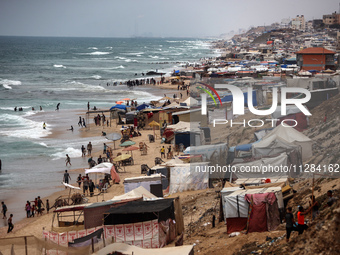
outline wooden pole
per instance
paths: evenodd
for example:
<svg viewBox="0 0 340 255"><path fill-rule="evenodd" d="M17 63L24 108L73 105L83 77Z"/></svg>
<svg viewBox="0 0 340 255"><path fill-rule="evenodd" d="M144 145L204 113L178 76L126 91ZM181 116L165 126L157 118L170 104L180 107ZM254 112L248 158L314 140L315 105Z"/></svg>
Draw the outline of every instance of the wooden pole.
<svg viewBox="0 0 340 255"><path fill-rule="evenodd" d="M92 236L91 240L92 244L92 253L94 253L94 241Z"/></svg>
<svg viewBox="0 0 340 255"><path fill-rule="evenodd" d="M103 243L104 247L106 247L105 242L104 230L102 233L103 239Z"/></svg>
<svg viewBox="0 0 340 255"><path fill-rule="evenodd" d="M28 255L27 242L27 238L25 235L24 239L25 243L25 254Z"/></svg>

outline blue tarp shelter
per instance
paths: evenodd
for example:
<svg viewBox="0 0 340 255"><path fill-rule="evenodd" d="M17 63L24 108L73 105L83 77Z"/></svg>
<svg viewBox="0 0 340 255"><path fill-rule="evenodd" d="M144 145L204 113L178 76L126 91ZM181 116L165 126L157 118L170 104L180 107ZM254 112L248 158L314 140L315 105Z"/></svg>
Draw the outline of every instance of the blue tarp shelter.
<svg viewBox="0 0 340 255"><path fill-rule="evenodd" d="M116 104L116 105L111 107L110 110L117 109L127 110L127 106L125 105Z"/></svg>
<svg viewBox="0 0 340 255"><path fill-rule="evenodd" d="M136 111L137 109L139 111L149 107L149 105L144 103L136 107Z"/></svg>

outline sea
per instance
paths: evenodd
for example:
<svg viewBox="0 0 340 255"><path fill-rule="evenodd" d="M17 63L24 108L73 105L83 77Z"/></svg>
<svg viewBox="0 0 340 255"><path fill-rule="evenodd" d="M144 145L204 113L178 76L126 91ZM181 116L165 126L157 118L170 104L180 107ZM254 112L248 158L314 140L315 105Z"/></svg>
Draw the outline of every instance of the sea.
<svg viewBox="0 0 340 255"><path fill-rule="evenodd" d="M0 175L0 200L5 202L9 208L8 213L17 212L15 219L23 218L25 201L32 200L37 196L47 196L60 189L65 163L65 154L69 154L72 160L72 168L86 168L87 160L81 157L80 146L88 144L89 138L81 138L77 135L79 112L87 111L87 103L100 109L107 110L117 101L127 97L136 100L140 103L159 99L161 94L154 93L157 89L144 86L137 86L130 88L123 84L128 80L148 78L145 74L149 71L163 72L167 75L188 63L196 63L202 58L215 57L219 53L211 48L210 39L176 38L89 38L25 37L7 37L1 36L0 42L0 157L2 164ZM64 130L67 135L72 124L74 128L74 137L60 135L54 139L47 136L58 130ZM99 148L106 139L99 136L91 139L92 143ZM24 109L22 111L14 111L15 107ZM56 111L56 106L60 102L59 111ZM42 128L45 121L47 128Z"/></svg>

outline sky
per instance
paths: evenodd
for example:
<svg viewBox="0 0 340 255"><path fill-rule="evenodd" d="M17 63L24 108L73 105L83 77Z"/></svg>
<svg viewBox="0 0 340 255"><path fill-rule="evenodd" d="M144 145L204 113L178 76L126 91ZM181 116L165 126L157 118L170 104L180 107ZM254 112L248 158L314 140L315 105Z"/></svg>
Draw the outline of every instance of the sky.
<svg viewBox="0 0 340 255"><path fill-rule="evenodd" d="M233 0L108 0L0 0L0 35L31 36L119 37L142 36L173 37L201 37L218 36L224 33L228 33L233 30L237 32L240 28L247 29L254 26L268 25L275 22L280 23L282 19L296 17L296 15L304 15L307 20L313 19L322 19L322 14L330 14L335 11L339 12L339 1L330 0Z"/></svg>

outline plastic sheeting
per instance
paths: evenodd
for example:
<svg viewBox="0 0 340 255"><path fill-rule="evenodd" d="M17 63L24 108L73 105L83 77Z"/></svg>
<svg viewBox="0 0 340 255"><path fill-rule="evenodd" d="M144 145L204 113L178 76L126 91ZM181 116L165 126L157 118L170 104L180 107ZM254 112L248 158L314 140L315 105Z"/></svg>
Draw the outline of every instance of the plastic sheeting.
<svg viewBox="0 0 340 255"><path fill-rule="evenodd" d="M179 164L174 166L170 168L170 188L169 193L171 194L184 191L191 190L200 190L208 188L209 176L209 171L205 171L208 164L206 161L201 163L183 164Z"/></svg>

